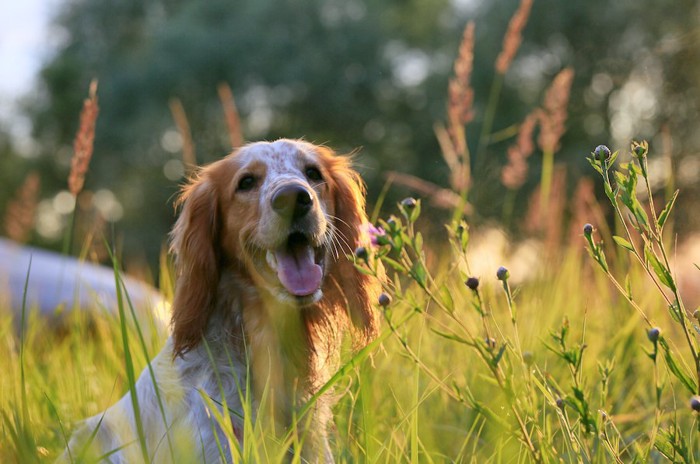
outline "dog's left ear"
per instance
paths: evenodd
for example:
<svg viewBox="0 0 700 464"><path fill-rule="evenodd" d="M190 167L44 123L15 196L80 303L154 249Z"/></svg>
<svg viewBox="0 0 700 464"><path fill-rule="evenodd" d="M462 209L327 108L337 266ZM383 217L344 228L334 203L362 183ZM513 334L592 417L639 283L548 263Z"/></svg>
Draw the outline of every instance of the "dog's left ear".
<svg viewBox="0 0 700 464"><path fill-rule="evenodd" d="M353 261L347 258L346 254L353 254L356 248L360 246L370 247L370 241L367 229L368 220L365 210L365 188L359 174L351 168L349 157L335 155L329 148L319 147L321 159L330 177L328 181L334 201L334 223L342 250L335 262L330 273L331 281L324 292L328 298L336 304L345 305L355 328L359 331L365 342L374 338L377 334L379 322L375 307L381 290L381 283L379 279L360 273L355 267ZM380 268L380 278L383 278L383 268Z"/></svg>

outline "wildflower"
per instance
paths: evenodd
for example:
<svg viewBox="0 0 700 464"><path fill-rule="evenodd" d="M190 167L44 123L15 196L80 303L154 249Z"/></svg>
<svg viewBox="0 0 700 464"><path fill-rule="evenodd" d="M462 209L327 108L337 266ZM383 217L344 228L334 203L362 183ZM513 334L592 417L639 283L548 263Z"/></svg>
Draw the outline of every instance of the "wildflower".
<svg viewBox="0 0 700 464"><path fill-rule="evenodd" d="M611 151L610 150L607 146L603 145L598 145L595 149L593 153L595 159L600 161L609 159L611 155Z"/></svg>
<svg viewBox="0 0 700 464"><path fill-rule="evenodd" d="M565 403L563 399L561 398L557 398L555 402L557 407L563 411L565 406Z"/></svg>
<svg viewBox="0 0 700 464"><path fill-rule="evenodd" d="M586 236L590 236L591 235L593 231L593 227L590 223L586 223L583 228L583 231Z"/></svg>
<svg viewBox="0 0 700 464"><path fill-rule="evenodd" d="M473 291L477 291L479 284L479 279L476 277L470 277L466 280L465 284L467 287Z"/></svg>
<svg viewBox="0 0 700 464"><path fill-rule="evenodd" d="M655 344L657 343L660 335L660 329L656 327L652 328L647 331L647 336L650 341Z"/></svg>
<svg viewBox="0 0 700 464"><path fill-rule="evenodd" d="M367 262L368 258L368 253L366 248L361 246L356 249L354 254L359 260Z"/></svg>
<svg viewBox="0 0 700 464"><path fill-rule="evenodd" d="M497 343L496 339L491 337L492 338L486 338L484 341L486 345L487 349L492 350L496 348L497 344Z"/></svg>
<svg viewBox="0 0 700 464"><path fill-rule="evenodd" d="M700 396L696 395L695 395L691 397L690 402L691 409L696 412L700 412Z"/></svg>
<svg viewBox="0 0 700 464"><path fill-rule="evenodd" d="M370 223L365 223L362 227L369 236L370 238L370 242L374 247L382 245L380 237L384 237L386 233L382 227L376 227Z"/></svg>
<svg viewBox="0 0 700 464"><path fill-rule="evenodd" d="M500 267L499 267L496 273L498 280L505 281L509 278L510 275L508 269L502 266Z"/></svg>
<svg viewBox="0 0 700 464"><path fill-rule="evenodd" d="M381 293L378 299L378 301L379 305L385 308L391 304L391 298L388 294L384 293Z"/></svg>

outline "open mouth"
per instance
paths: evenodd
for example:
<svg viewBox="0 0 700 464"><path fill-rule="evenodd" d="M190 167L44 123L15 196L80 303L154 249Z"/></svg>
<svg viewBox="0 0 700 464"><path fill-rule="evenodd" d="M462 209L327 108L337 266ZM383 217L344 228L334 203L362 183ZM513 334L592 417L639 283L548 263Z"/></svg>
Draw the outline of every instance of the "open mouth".
<svg viewBox="0 0 700 464"><path fill-rule="evenodd" d="M299 232L293 232L289 236L285 244L274 250L267 251L266 258L268 264L277 274L279 281L290 294L299 297L311 296L320 288L323 275L323 247L313 247L307 236Z"/></svg>

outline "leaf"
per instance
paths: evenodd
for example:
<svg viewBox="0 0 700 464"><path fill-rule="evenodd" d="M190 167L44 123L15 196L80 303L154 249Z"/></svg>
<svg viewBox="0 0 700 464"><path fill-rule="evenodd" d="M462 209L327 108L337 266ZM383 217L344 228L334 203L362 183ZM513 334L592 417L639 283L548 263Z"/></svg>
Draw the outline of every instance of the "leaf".
<svg viewBox="0 0 700 464"><path fill-rule="evenodd" d="M659 215L657 221L659 229L663 229L664 226L674 205L680 190L676 190L671 198Z"/></svg>
<svg viewBox="0 0 700 464"><path fill-rule="evenodd" d="M474 346L474 343L459 336L454 334L443 332L433 328L430 328L430 330L440 337L470 346Z"/></svg>
<svg viewBox="0 0 700 464"><path fill-rule="evenodd" d="M396 271L400 273L404 273L404 275L407 271L407 269L403 265L391 258L387 257L382 257L382 261Z"/></svg>
<svg viewBox="0 0 700 464"><path fill-rule="evenodd" d="M634 249L630 242L623 238L624 237L617 236L613 236L613 240L620 246L629 250L630 251L634 252Z"/></svg>
<svg viewBox="0 0 700 464"><path fill-rule="evenodd" d="M645 257L647 261L651 266L659 279L661 283L662 283L673 291L676 292L676 287L672 277L670 273L666 268L658 259L649 246L645 246Z"/></svg>
<svg viewBox="0 0 700 464"><path fill-rule="evenodd" d="M616 150L611 156L607 164L609 165L607 166L612 166L615 162L619 154L619 150Z"/></svg>
<svg viewBox="0 0 700 464"><path fill-rule="evenodd" d="M440 299L442 303L450 313L454 312L454 301L450 291L444 283L439 289L438 294Z"/></svg>
<svg viewBox="0 0 700 464"><path fill-rule="evenodd" d="M423 238L422 233L418 232L415 237L414 244L414 248L417 252L421 252L423 248Z"/></svg>
<svg viewBox="0 0 700 464"><path fill-rule="evenodd" d="M691 394L695 394L697 390L696 385L691 375L682 368L676 361L666 342L662 338L660 344L664 350L664 359L671 372L687 389Z"/></svg>
<svg viewBox="0 0 700 464"><path fill-rule="evenodd" d="M427 271L423 265L420 261L416 261L409 272L410 276L422 287L425 288L427 285Z"/></svg>

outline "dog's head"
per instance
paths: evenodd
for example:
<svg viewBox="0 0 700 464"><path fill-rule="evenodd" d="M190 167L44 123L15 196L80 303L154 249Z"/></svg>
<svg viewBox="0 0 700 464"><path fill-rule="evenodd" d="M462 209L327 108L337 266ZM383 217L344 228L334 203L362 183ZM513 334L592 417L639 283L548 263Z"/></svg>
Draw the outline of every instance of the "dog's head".
<svg viewBox="0 0 700 464"><path fill-rule="evenodd" d="M199 344L216 301L220 277L224 269L235 269L245 283L254 286L256 291L267 292L281 305L295 307L344 305L357 326L367 335L374 333L376 322L373 306L379 285L375 280L356 271L345 255L366 242L362 226L366 221L363 187L358 175L351 169L348 158L336 155L328 148L296 140L280 140L272 143L262 142L247 145L227 157L204 168L184 189L179 201L182 205L182 212L172 232L172 250L176 255L177 281L173 312L173 333L176 353L184 352Z"/></svg>

